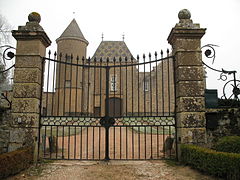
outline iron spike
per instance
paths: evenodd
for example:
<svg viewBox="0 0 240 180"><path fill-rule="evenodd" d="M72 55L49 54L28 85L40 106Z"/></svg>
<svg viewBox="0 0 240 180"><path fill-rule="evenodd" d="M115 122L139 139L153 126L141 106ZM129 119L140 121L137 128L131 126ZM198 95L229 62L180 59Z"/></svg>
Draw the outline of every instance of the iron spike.
<svg viewBox="0 0 240 180"><path fill-rule="evenodd" d="M126 55L125 59L126 63L128 59Z"/></svg>
<svg viewBox="0 0 240 180"><path fill-rule="evenodd" d="M78 54L76 60L79 61L79 57Z"/></svg>
<svg viewBox="0 0 240 180"><path fill-rule="evenodd" d="M158 56L157 51L155 51L155 55L154 53L155 57L156 60L157 58L157 54Z"/></svg>
<svg viewBox="0 0 240 180"><path fill-rule="evenodd" d="M121 55L119 58L120 63L122 60Z"/></svg>
<svg viewBox="0 0 240 180"><path fill-rule="evenodd" d="M91 59L89 55L88 60L89 64Z"/></svg>
<svg viewBox="0 0 240 180"><path fill-rule="evenodd" d="M71 57L71 61L73 59L73 55L71 53L70 59Z"/></svg>
<svg viewBox="0 0 240 180"><path fill-rule="evenodd" d="M84 55L82 58L82 61L86 60L85 59Z"/></svg>
<svg viewBox="0 0 240 180"><path fill-rule="evenodd" d="M161 50L161 58L163 58L163 50Z"/></svg>
<svg viewBox="0 0 240 180"><path fill-rule="evenodd" d="M143 57L144 61L145 60L145 56L146 57L144 52Z"/></svg>
<svg viewBox="0 0 240 180"><path fill-rule="evenodd" d="M116 62L116 59L114 55L113 61Z"/></svg>
<svg viewBox="0 0 240 180"><path fill-rule="evenodd" d="M137 55L137 59L139 62L140 57L139 59L139 55Z"/></svg>
<svg viewBox="0 0 240 180"><path fill-rule="evenodd" d="M107 64L109 61L109 57L107 57Z"/></svg>
<svg viewBox="0 0 240 180"><path fill-rule="evenodd" d="M50 59L51 51L50 49L48 53L49 57Z"/></svg>
<svg viewBox="0 0 240 180"><path fill-rule="evenodd" d="M54 61L57 57L57 54L55 50L54 55Z"/></svg>
<svg viewBox="0 0 240 180"><path fill-rule="evenodd" d="M135 60L134 59L132 55L131 56L131 61Z"/></svg>
<svg viewBox="0 0 240 180"><path fill-rule="evenodd" d="M167 47L167 56L169 56L169 49Z"/></svg>
<svg viewBox="0 0 240 180"><path fill-rule="evenodd" d="M94 62L98 61L97 60L96 56L95 58L94 56Z"/></svg>

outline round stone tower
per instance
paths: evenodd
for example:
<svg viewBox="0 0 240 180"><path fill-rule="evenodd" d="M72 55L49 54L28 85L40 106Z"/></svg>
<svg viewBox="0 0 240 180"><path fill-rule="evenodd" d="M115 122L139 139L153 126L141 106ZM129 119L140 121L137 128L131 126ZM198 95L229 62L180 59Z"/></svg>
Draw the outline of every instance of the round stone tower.
<svg viewBox="0 0 240 180"><path fill-rule="evenodd" d="M88 42L83 35L75 19L74 18L62 34L57 40L56 38L57 45L57 49L58 53L62 53L63 56L67 55L66 54L70 56L72 54L75 58L73 59L76 59L76 55L77 57L78 55L81 60L83 56L86 57L86 54Z"/></svg>
<svg viewBox="0 0 240 180"><path fill-rule="evenodd" d="M58 39L56 39L57 45L58 59L56 75L56 88L54 104L54 115L61 116L70 116L77 115L81 114L82 110L81 104L82 100L81 97L83 96L82 90L84 78L83 77L83 72L84 68L73 64L82 64L82 57L86 57L87 48L88 42L83 35L75 19L74 18ZM62 55L60 58L60 53Z"/></svg>

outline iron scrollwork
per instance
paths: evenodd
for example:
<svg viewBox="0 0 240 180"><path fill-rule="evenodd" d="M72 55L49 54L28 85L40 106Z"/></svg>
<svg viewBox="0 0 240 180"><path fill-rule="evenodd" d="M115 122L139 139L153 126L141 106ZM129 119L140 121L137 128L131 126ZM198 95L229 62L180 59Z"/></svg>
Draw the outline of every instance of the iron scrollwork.
<svg viewBox="0 0 240 180"><path fill-rule="evenodd" d="M2 61L3 69L0 69L0 73L3 74L7 73L10 70L15 67L15 64L14 64L7 68L5 68L7 64L6 62L8 61L12 61L15 56L15 53L12 51L14 51L17 49L9 45L2 45L4 46L0 46L0 49L5 49L1 51ZM6 100L9 105L10 109L11 107L11 102L6 95L2 92L1 93L1 98Z"/></svg>
<svg viewBox="0 0 240 180"><path fill-rule="evenodd" d="M222 99L231 99L239 101L240 97L240 80L238 80L236 79L236 75L237 71L228 71L222 68L221 70L217 69L214 68L210 66L203 61L202 61L204 65L208 68L212 70L220 73L220 76L218 80L221 80L226 82L223 87L223 94ZM216 57L216 52L214 48L214 47L218 47L217 45L209 44L205 45L200 49L207 49L203 51L205 52L204 53L207 58L212 59L212 63L213 65ZM231 94L229 95L227 95L227 89L228 89L231 88ZM233 76L233 79L228 80L228 76L231 75Z"/></svg>
<svg viewBox="0 0 240 180"><path fill-rule="evenodd" d="M0 48L4 48L2 55L2 58L4 66L6 66L6 61L10 61L13 60L14 56L15 58L15 53L12 51L17 49L9 45L3 45L5 46L0 46ZM11 69L15 66L15 64L10 67L2 71L0 71L2 73L3 73Z"/></svg>

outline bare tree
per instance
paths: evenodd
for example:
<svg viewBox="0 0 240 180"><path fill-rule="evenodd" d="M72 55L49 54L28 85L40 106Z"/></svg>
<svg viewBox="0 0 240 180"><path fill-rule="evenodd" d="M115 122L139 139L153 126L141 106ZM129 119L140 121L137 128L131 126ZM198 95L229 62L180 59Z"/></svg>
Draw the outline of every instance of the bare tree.
<svg viewBox="0 0 240 180"><path fill-rule="evenodd" d="M8 71L5 71L6 65L5 61L4 63L3 54L4 50L5 50L3 46L9 44L10 44L11 40L11 33L12 27L8 22L5 17L0 14L0 93L1 95L2 91L7 90L10 88L9 80L8 75L9 75Z"/></svg>
<svg viewBox="0 0 240 180"><path fill-rule="evenodd" d="M9 24L5 17L0 14L0 45L6 44L10 43L11 35L12 26Z"/></svg>

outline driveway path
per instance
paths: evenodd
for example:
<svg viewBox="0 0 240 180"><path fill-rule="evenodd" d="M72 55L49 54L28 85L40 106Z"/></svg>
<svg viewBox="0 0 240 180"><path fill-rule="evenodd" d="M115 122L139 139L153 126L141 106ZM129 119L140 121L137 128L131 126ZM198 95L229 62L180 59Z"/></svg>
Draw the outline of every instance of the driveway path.
<svg viewBox="0 0 240 180"><path fill-rule="evenodd" d="M21 173L18 175L9 178L6 180L18 180L22 179L39 180L162 180L160 179L167 180L216 180L216 178L210 177L202 174L188 167L184 166L176 165L172 162L160 161L111 161L107 162L101 161L53 161L55 162L45 163L42 164L38 167L32 167L26 171Z"/></svg>

